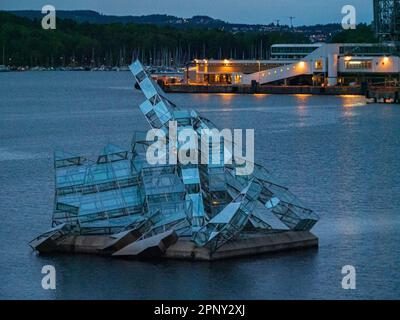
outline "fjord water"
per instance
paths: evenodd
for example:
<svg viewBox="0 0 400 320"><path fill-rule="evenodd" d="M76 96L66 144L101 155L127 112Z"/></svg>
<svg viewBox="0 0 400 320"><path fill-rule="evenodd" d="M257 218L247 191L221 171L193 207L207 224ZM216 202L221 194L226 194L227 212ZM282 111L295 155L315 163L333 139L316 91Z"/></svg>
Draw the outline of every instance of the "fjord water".
<svg viewBox="0 0 400 320"><path fill-rule="evenodd" d="M279 182L287 186L322 217L313 231L320 239L320 249L267 255L212 263L165 261L138 262L83 255L40 256L32 252L27 242L50 227L54 190L53 149L60 148L94 158L104 145L110 142L129 148L133 130L147 130L147 125L137 106L144 99L141 93L133 88L133 77L127 72L25 72L0 74L0 299L290 299L399 299L400 293L400 105L367 104L363 97L349 96L344 97L255 95L170 95L171 99L182 107L193 108L210 119L220 128L254 128L256 139L255 159L271 170ZM45 291L41 286L41 267L48 264L54 265L57 272L57 289ZM341 268L346 265L354 265L357 271L357 290L343 291Z"/></svg>

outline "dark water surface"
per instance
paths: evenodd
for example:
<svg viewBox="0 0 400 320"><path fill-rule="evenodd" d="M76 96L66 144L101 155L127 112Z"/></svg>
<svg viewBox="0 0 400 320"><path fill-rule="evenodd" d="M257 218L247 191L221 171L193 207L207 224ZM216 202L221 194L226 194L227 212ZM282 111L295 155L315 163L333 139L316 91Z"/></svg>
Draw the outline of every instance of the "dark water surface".
<svg viewBox="0 0 400 320"><path fill-rule="evenodd" d="M133 130L147 130L147 125L137 106L144 100L140 92L132 89L133 79L128 72L113 73L67 72L0 73L0 298L35 299L302 299L390 299L400 299L400 105L367 104L362 97L336 97L257 95L172 95L171 99L181 106L195 109L214 121L221 128L256 128L256 159L272 171L280 182L286 185L320 215L321 220L313 231L320 237L320 250L285 253L212 263L199 263L168 261L139 262L81 255L37 256L27 245L28 241L50 227L54 190L53 150L57 147L94 157L108 141L129 148ZM347 292L341 288L341 267L351 264L357 268L357 290ZM57 272L57 290L47 291L41 288L41 267L46 264L55 265Z"/></svg>

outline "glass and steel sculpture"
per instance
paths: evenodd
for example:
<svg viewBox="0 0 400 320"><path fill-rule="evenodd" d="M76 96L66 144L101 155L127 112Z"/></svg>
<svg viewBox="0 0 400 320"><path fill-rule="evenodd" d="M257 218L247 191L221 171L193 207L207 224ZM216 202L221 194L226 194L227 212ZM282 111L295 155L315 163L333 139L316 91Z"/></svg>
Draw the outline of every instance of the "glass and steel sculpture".
<svg viewBox="0 0 400 320"><path fill-rule="evenodd" d="M300 231L309 231L318 220L318 216L311 210L306 208L288 189L274 182L268 170L258 164L254 164L254 172L247 176L237 174L238 165L234 161L229 164L223 161L227 154L222 144L221 159L219 164L209 162L197 164L184 165L180 163L159 165L149 164L145 156L151 142L147 141L145 132L135 132L130 151L111 144L106 146L95 161L91 161L81 156L59 151L55 152L56 187L52 229L34 240L35 245L45 236L58 237L68 234L91 235L109 235L122 234L129 230L134 230L138 242L173 230L177 236L192 240L196 246L205 247L214 252L226 243L240 236L243 231L282 229ZM172 143L168 131L168 125L171 120L177 123L177 132L189 128L196 131L200 141L202 129L215 129L213 124L193 110L180 109L166 97L160 87L153 81L138 60L129 67L139 87L146 99L139 107L152 129L159 129L165 132L168 143ZM201 158L205 156L199 148L198 152Z"/></svg>

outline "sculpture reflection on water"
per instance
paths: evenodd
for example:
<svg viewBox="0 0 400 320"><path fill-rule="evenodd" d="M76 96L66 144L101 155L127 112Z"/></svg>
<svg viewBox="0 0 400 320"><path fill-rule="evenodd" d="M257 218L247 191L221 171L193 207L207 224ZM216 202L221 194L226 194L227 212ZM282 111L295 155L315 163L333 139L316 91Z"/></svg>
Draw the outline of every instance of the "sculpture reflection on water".
<svg viewBox="0 0 400 320"><path fill-rule="evenodd" d="M29 245L41 252L57 251L58 247L66 247L72 237L79 238L83 249L88 242L98 250L116 255L138 255L153 247L164 252L166 248L180 239L191 241L197 247L204 247L212 254L227 243L236 239L246 232L276 230L310 231L319 218L312 210L308 209L286 188L275 183L267 169L254 163L254 172L248 176L237 175L238 163L224 164L224 150L221 151L221 163L161 165L148 164L146 152L152 142L146 140L146 132L135 132L130 151L110 144L105 147L96 161L91 161L82 156L60 151L55 151L56 187L54 209L52 220L53 228L33 240ZM157 84L148 76L140 62L136 61L129 67L146 99L139 107L151 128L164 130L168 136L168 123L176 120L178 131L189 128L193 129L201 136L201 129L215 129L213 124L192 110L181 109L166 98Z"/></svg>

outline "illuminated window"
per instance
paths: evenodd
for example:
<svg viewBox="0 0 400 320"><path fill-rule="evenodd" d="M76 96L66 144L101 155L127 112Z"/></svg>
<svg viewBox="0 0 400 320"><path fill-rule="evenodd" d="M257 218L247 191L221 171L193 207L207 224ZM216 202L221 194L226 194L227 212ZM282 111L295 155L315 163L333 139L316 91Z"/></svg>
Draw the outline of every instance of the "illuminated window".
<svg viewBox="0 0 400 320"><path fill-rule="evenodd" d="M319 60L315 61L315 69L317 70L321 70L323 69L323 65L322 60Z"/></svg>
<svg viewBox="0 0 400 320"><path fill-rule="evenodd" d="M349 61L345 61L345 68L348 69L372 69L372 61L370 60L351 60Z"/></svg>

